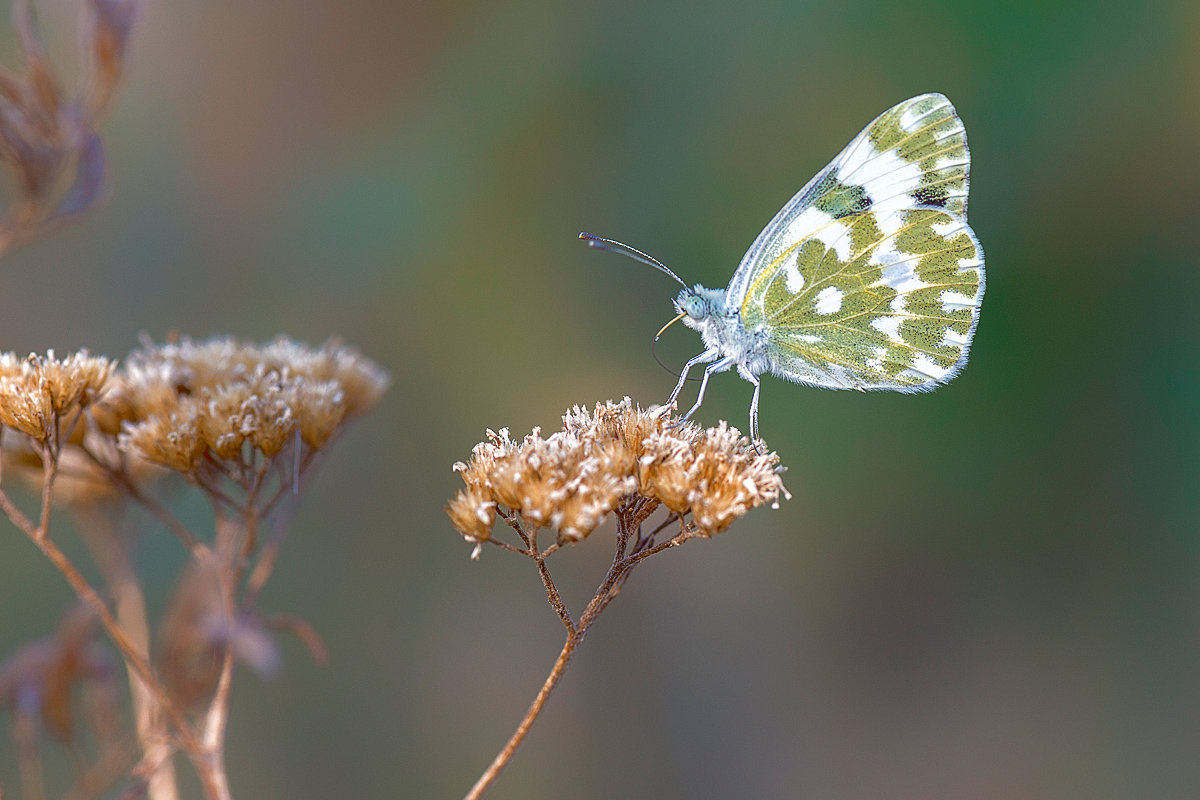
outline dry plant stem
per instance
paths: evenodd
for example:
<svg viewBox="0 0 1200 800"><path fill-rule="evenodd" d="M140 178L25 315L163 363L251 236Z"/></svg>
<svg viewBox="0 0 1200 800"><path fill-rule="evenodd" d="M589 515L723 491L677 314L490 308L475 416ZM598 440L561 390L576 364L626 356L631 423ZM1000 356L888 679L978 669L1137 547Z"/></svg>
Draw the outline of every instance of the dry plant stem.
<svg viewBox="0 0 1200 800"><path fill-rule="evenodd" d="M152 497L142 492L130 478L123 467L115 468L84 445L79 448L92 463L100 469L111 479L133 500L150 512L156 519L183 543L193 557L199 557L208 552L208 547L200 541L160 503Z"/></svg>
<svg viewBox="0 0 1200 800"><path fill-rule="evenodd" d="M43 768L37 741L37 723L32 713L21 711L13 719L13 736L18 745L18 768L22 797L31 800L44 800L45 796Z"/></svg>
<svg viewBox="0 0 1200 800"><path fill-rule="evenodd" d="M86 523L78 527L105 579L109 592L115 603L117 621L144 659L149 659L149 626L143 594L127 550L106 514L93 513ZM139 678L132 668L127 665L136 732L145 763L155 765L146 774L148 800L175 800L179 797L173 764L169 758L174 750L163 726L162 712L151 689Z"/></svg>
<svg viewBox="0 0 1200 800"><path fill-rule="evenodd" d="M646 557L678 545L701 534L681 523L680 531L668 541L649 547L655 534L680 517L674 513L650 535L637 537L633 552L626 554L630 538L658 503L635 506L617 519L617 542L613 561L605 577L576 624L562 600L545 563L545 558L559 546L553 544L544 551L537 551L536 530L531 534L525 531L516 517L504 515L505 520L528 546L528 550L521 550L494 540L488 540L506 549L515 550L534 559L547 594L548 601L566 628L566 641L547 678L511 737L492 762L465 796L464 800L478 800L509 762L541 712L549 696L565 672L570 661L591 625L618 594L633 568Z"/></svg>
<svg viewBox="0 0 1200 800"><path fill-rule="evenodd" d="M225 628L232 631L235 612L236 588L245 561L248 545L254 540L257 520L254 508L258 484L256 480L248 493L244 509L238 516L230 517L223 508L223 501L213 501L217 532L215 555L218 560L217 578L219 582ZM211 800L227 800L231 797L224 762L224 745L227 728L233 669L233 651L227 643L223 653L217 685L205 714L203 730L204 759L193 759Z"/></svg>
<svg viewBox="0 0 1200 800"><path fill-rule="evenodd" d="M50 500L57 465L48 447L42 454L43 466L43 492L40 524L36 527L15 505L4 491L0 488L0 507L16 527L22 530L69 582L79 598L94 611L111 639L120 651L129 669L138 679L171 723L180 744L196 766L209 800L226 800L230 797L219 753L216 758L219 768L213 769L214 756L197 737L162 685L156 679L147 659L113 616L99 595L67 557L48 536ZM153 766L147 779L159 770L160 764L169 757L165 749L158 758L144 758L142 763Z"/></svg>
<svg viewBox="0 0 1200 800"><path fill-rule="evenodd" d="M62 800L88 800L100 796L106 787L112 786L122 775L126 774L132 761L133 742L124 742L111 748L94 764L79 775L73 785L63 796Z"/></svg>
<svg viewBox="0 0 1200 800"><path fill-rule="evenodd" d="M23 531L27 536L63 575L81 600L95 612L102 625L130 668L153 694L175 729L183 747L190 752L200 754L201 746L190 726L173 703L164 687L155 678L149 663L130 640L99 595L67 557L48 536L50 488L53 482L56 468L49 454L43 454L44 473L43 486L43 499L40 524L36 527L15 505L4 491L0 488L0 507L14 525Z"/></svg>

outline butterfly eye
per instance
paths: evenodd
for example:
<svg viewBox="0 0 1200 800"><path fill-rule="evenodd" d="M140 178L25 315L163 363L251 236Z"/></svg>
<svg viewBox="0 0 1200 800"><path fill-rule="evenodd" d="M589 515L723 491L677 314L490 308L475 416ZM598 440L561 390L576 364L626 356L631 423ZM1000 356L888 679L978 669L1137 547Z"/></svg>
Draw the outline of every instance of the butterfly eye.
<svg viewBox="0 0 1200 800"><path fill-rule="evenodd" d="M681 305L681 310L687 313L690 318L699 319L705 316L705 310L706 304L702 298L694 294L689 294L683 301Z"/></svg>

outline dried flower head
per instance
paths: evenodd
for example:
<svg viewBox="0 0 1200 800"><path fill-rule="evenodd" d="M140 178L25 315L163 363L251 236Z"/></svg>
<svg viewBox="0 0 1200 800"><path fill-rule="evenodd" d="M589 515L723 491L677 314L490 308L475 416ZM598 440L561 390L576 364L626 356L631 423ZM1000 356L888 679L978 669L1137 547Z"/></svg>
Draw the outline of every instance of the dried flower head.
<svg viewBox="0 0 1200 800"><path fill-rule="evenodd" d="M90 356L84 349L60 361L51 349L44 357L32 353L27 359L19 359L12 353L0 354L0 425L22 432L41 444L56 440L64 422L69 421L73 414L91 404L106 386L114 365L105 358Z"/></svg>
<svg viewBox="0 0 1200 800"><path fill-rule="evenodd" d="M223 337L198 343L186 338L159 346L149 342L129 356L126 367L96 410L97 425L108 431L122 430L120 440L122 449L184 473L194 473L206 459L233 462L252 462L256 453L269 460L296 438L311 450L323 447L346 421L366 412L377 403L389 381L385 372L355 351L330 342L316 350L282 337L262 347Z"/></svg>
<svg viewBox="0 0 1200 800"><path fill-rule="evenodd" d="M660 503L679 515L691 514L693 524L703 536L721 532L749 509L787 495L779 475L777 454L759 454L739 432L723 423L717 428L702 430L693 423L683 423L659 409L650 412L635 408L627 397L620 403L597 404L593 413L577 406L563 416L563 429L544 439L537 428L517 444L504 428L498 433L488 430L488 440L475 446L470 462L454 464L466 485L446 507L453 524L469 542L488 541L496 514L517 516L532 528L551 527L558 532L560 542L579 541L597 527L609 513L635 513L644 520Z"/></svg>

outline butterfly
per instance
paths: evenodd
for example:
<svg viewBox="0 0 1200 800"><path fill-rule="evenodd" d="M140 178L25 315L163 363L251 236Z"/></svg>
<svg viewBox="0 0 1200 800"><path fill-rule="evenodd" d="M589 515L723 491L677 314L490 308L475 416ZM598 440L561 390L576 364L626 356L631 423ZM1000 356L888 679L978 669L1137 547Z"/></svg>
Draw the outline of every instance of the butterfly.
<svg viewBox="0 0 1200 800"><path fill-rule="evenodd" d="M659 260L617 241L580 233L590 246L621 253L664 272L684 287L673 302L677 316L658 333L678 320L699 332L706 350L687 362L666 406L674 405L693 367L706 363L695 403L681 419L688 420L699 409L711 375L733 368L754 387L749 416L751 441L758 442L759 376L767 372L794 382L828 388L912 392L929 390L955 377L965 364L984 290L983 251L966 218L970 160L964 128L948 98L932 92L906 100L877 117L783 207L749 247L725 290L689 286Z"/></svg>

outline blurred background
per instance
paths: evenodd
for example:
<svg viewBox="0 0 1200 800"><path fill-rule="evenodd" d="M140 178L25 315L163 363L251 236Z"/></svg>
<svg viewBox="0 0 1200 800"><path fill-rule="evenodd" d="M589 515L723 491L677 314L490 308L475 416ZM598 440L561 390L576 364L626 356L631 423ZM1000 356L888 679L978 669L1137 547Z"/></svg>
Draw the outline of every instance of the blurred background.
<svg viewBox="0 0 1200 800"><path fill-rule="evenodd" d="M235 685L228 760L236 797L461 797L508 737L558 654L563 634L530 562L492 548L476 563L441 511L461 482L450 469L491 428L556 430L567 407L629 396L645 406L664 400L675 382L649 355L651 335L670 317L675 285L651 269L581 245L580 229L621 239L662 259L689 281L724 287L747 245L787 199L883 109L920 92L947 93L966 123L973 160L970 218L987 254L988 289L969 365L956 381L927 396L854 395L763 379L761 429L786 466L792 501L752 513L726 533L650 559L594 628L541 719L489 798L1187 798L1200 791L1200 315L1200 225L1200 6L1193 2L638 3L430 1L149 2L133 37L126 83L103 133L112 163L107 204L0 260L0 350L128 353L141 333L345 339L389 370L395 380L381 407L340 442L309 491L262 606L310 619L332 652L324 667L287 639L284 673L268 682L242 669ZM50 630L73 596L62 579L7 522L0 530L0 655ZM611 524L551 563L576 612L602 575L611 554ZM751 386L728 374L713 379L699 420L744 427ZM157 609L183 560L174 540L150 529L140 559ZM41 28L73 66L78 0L40 0ZM676 327L657 350L675 368L700 350L696 335ZM6 5L0 29L2 63L20 64ZM0 784L15 791L15 754L0 743Z"/></svg>

